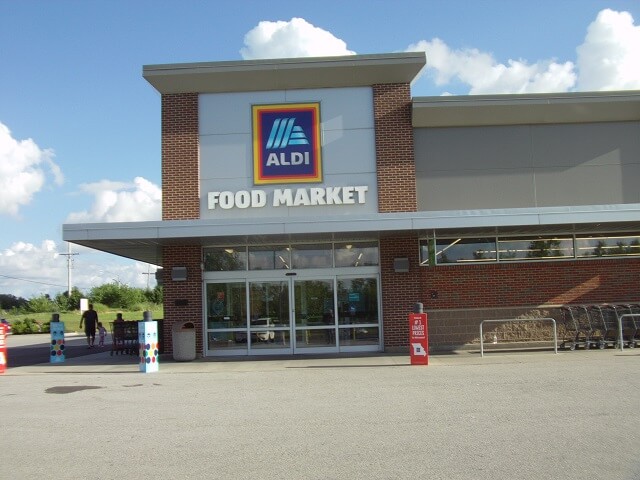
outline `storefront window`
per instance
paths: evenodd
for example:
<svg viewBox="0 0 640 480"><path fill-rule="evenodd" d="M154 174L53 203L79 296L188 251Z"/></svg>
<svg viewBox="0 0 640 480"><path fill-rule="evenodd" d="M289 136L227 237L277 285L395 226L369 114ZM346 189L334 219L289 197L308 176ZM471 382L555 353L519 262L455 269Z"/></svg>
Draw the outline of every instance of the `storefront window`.
<svg viewBox="0 0 640 480"><path fill-rule="evenodd" d="M499 249L499 260L504 261L561 259L570 258L574 257L572 237L536 237L534 238L509 238L499 239L498 243Z"/></svg>
<svg viewBox="0 0 640 480"><path fill-rule="evenodd" d="M335 267L350 267L377 266L379 263L379 253L378 244L375 240L368 242L347 242L335 244Z"/></svg>
<svg viewBox="0 0 640 480"><path fill-rule="evenodd" d="M580 235L576 237L576 257L605 257L628 256L636 256L640 255L640 237L636 235L606 236Z"/></svg>
<svg viewBox="0 0 640 480"><path fill-rule="evenodd" d="M249 270L274 270L291 269L290 247L283 245L278 245L276 246L253 246L249 247Z"/></svg>
<svg viewBox="0 0 640 480"><path fill-rule="evenodd" d="M338 280L338 320L340 325L357 324L378 324L378 313L377 282L375 278L355 278L353 279L342 279Z"/></svg>
<svg viewBox="0 0 640 480"><path fill-rule="evenodd" d="M207 284L206 295L207 305L207 325L209 329L216 329L240 327L246 328L246 293L245 282L227 282L223 283L211 283Z"/></svg>
<svg viewBox="0 0 640 480"><path fill-rule="evenodd" d="M290 324L289 313L289 281L271 281L269 282L254 282L250 283L250 295L251 327L261 329L271 326L287 326Z"/></svg>
<svg viewBox="0 0 640 480"><path fill-rule="evenodd" d="M203 253L204 257L204 267L205 271L242 271L247 269L247 254L246 247L242 246L243 247L213 247L205 248Z"/></svg>
<svg viewBox="0 0 640 480"><path fill-rule="evenodd" d="M218 283L208 283L206 287L207 346L208 349L231 349L235 350L240 349L247 350L247 344L246 282L220 282Z"/></svg>
<svg viewBox="0 0 640 480"><path fill-rule="evenodd" d="M469 262L496 262L496 243L495 238L437 238L435 248L435 255L436 263L441 264Z"/></svg>
<svg viewBox="0 0 640 480"><path fill-rule="evenodd" d="M291 252L293 268L295 269L316 268L332 268L332 245L328 243L326 244L309 244L293 245Z"/></svg>

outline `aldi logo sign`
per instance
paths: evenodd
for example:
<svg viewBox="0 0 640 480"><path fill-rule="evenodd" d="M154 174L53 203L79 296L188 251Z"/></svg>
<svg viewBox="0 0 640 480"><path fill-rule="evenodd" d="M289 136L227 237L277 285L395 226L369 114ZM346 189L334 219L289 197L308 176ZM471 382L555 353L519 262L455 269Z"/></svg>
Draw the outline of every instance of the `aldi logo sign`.
<svg viewBox="0 0 640 480"><path fill-rule="evenodd" d="M322 183L322 169L320 135L320 103L299 103L297 104L256 105L252 107L254 175L254 184Z"/></svg>

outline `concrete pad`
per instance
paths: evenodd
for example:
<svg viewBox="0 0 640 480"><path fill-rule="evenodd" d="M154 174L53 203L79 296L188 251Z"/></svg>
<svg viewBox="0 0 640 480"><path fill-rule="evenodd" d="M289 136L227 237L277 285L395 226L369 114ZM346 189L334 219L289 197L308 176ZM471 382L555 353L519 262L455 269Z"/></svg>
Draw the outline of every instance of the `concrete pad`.
<svg viewBox="0 0 640 480"><path fill-rule="evenodd" d="M33 478L55 474L55 478L115 478L152 475L162 478L305 479L349 478L511 479L586 478L627 479L640 478L640 417L640 350L602 351L491 353L482 358L474 352L430 356L430 366L411 366L407 355L376 355L345 358L210 359L187 362L161 361L159 373L139 373L135 356L111 356L107 351L55 365L44 364L12 369L0 377L0 421L3 443L0 464L10 478Z"/></svg>

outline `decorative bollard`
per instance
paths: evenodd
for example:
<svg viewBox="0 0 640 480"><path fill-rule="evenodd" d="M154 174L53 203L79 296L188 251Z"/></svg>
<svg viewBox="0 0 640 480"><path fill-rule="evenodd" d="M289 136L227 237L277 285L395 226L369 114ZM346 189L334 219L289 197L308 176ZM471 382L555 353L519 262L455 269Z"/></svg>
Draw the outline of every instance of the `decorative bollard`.
<svg viewBox="0 0 640 480"><path fill-rule="evenodd" d="M59 322L59 314L53 314L50 324L51 343L50 348L50 363L63 363L65 360L65 342L64 338L65 330L64 322Z"/></svg>
<svg viewBox="0 0 640 480"><path fill-rule="evenodd" d="M2 374L6 371L7 358L6 351L7 353L6 340L5 325L0 324L0 374Z"/></svg>
<svg viewBox="0 0 640 480"><path fill-rule="evenodd" d="M159 348L157 328L157 322L151 319L151 312L144 312L144 321L138 323L139 356L140 364L140 371L146 373L157 372L159 369Z"/></svg>

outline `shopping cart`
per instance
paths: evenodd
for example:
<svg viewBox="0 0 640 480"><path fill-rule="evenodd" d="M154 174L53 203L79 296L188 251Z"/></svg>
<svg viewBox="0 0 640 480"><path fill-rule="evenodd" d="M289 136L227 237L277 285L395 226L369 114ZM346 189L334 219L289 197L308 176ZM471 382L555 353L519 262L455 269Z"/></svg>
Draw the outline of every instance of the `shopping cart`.
<svg viewBox="0 0 640 480"><path fill-rule="evenodd" d="M117 322L111 322L110 324L112 340L112 349L110 354L128 354L133 355L138 354L138 322L132 321L119 321Z"/></svg>
<svg viewBox="0 0 640 480"><path fill-rule="evenodd" d="M561 348L567 348L574 350L581 345L587 350L594 341L592 337L594 332L590 321L587 308L583 306L564 306L560 308L563 320L562 328L563 338Z"/></svg>
<svg viewBox="0 0 640 480"><path fill-rule="evenodd" d="M588 308L594 335L591 337L593 341L591 345L596 345L601 349L611 346L615 347L618 342L618 313L615 306L607 305L593 305Z"/></svg>

